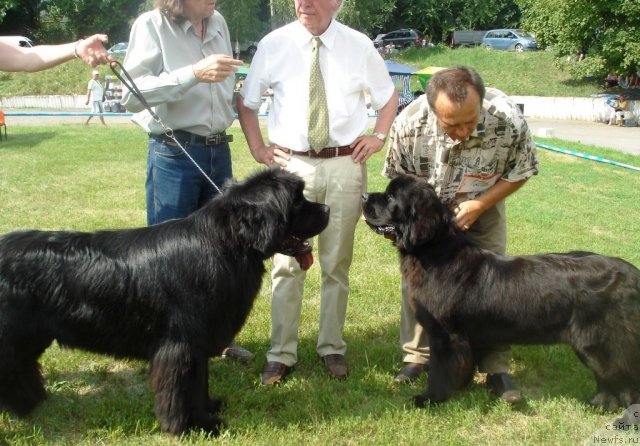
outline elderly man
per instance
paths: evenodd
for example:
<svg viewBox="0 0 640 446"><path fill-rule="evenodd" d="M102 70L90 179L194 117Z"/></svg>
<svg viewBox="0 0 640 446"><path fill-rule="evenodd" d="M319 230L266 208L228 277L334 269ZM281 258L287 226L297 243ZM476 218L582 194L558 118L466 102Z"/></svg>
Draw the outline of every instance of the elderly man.
<svg viewBox="0 0 640 446"><path fill-rule="evenodd" d="M366 188L366 161L382 148L397 109L397 94L383 61L368 37L338 22L335 18L342 6L342 0L294 0L296 21L270 33L260 42L238 100L239 118L252 154L257 161L267 165L276 164L303 177L306 183L305 195L310 200L327 204L332 208L329 225L317 239L321 278L320 327L316 350L331 377L342 380L347 377L346 344L342 337L349 291L349 270L352 260L355 226L361 214L361 194ZM268 362L262 374L263 384L274 384L285 378L297 362L297 341L305 274L294 258L276 254L272 274L272 322L271 347L267 354ZM264 142L259 126L257 115L263 93L270 88L273 92L273 100L268 122L268 143ZM379 111L372 134L367 134L368 121L366 109L365 93L370 94L372 107Z"/></svg>

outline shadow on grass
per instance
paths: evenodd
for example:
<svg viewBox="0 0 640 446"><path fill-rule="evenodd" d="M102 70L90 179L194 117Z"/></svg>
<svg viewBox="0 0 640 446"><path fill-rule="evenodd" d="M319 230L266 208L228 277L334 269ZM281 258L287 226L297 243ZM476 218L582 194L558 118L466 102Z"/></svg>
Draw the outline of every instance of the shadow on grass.
<svg viewBox="0 0 640 446"><path fill-rule="evenodd" d="M41 143L48 140L53 139L59 136L57 133L50 131L35 131L27 134L23 133L17 134L11 132L11 127L9 127L8 134L8 139L4 139L4 132L2 141L0 141L0 151L15 151L25 149L31 149Z"/></svg>
<svg viewBox="0 0 640 446"><path fill-rule="evenodd" d="M254 352L255 358L248 365L229 359L215 358L210 361L210 395L227 402L221 415L228 425L228 433L278 428L286 429L292 426L313 426L317 423L340 419L380 417L393 413L397 416L464 417L466 413L487 414L499 404L485 388L483 376L478 373L473 383L446 403L426 409L414 409L411 397L424 391L428 378L422 377L414 384L398 386L393 383L393 377L401 365L401 354L396 340L389 337L380 338L380 333L396 333L397 327L389 324L369 332L360 332L354 337L347 337L350 376L344 382L329 379L315 350L316 338L301 337L299 347L299 361L293 374L282 384L267 387L261 384L259 375L266 362L265 355L269 342L242 342L243 346ZM13 429L4 433L5 437L27 435L36 430L49 441L71 443L99 431L116 432L125 436L158 434L158 425L153 413L153 398L147 382L148 366L142 361L124 361L115 367L105 355L106 365L72 371L46 370L49 397L24 423L10 423ZM578 360L569 348L562 346L514 347L512 367L514 379L522 389L527 401L511 409L524 415L533 417L537 413L529 402L560 398L583 402L591 397L595 387L591 374ZM66 364L62 356L58 363Z"/></svg>

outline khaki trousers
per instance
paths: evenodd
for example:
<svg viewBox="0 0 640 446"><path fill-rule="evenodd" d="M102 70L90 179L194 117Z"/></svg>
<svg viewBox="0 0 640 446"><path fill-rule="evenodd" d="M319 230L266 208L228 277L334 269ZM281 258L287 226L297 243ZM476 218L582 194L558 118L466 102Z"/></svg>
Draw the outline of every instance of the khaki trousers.
<svg viewBox="0 0 640 446"><path fill-rule="evenodd" d="M352 260L355 228L361 214L361 197L366 188L366 166L353 162L350 155L326 159L315 159L300 155L293 155L287 167L289 171L300 175L306 182L304 194L308 200L330 205L330 215L328 227L317 238L317 261L321 269L320 315L317 351L320 356L331 354L346 354L346 344L342 337L345 320L349 290L349 271ZM278 254L274 256L272 274L271 346L267 354L267 360L280 362L291 367L297 362L298 332L306 274L294 258Z"/></svg>
<svg viewBox="0 0 640 446"><path fill-rule="evenodd" d="M403 361L414 363L427 364L429 360L429 342L427 334L416 320L408 300L406 285L403 280L401 284L402 304L401 308L400 341L404 354ZM482 215L466 233L469 238L483 248L504 255L506 251L506 223L505 202L501 201ZM507 346L502 346L491 351L485 352L479 363L479 371L483 373L508 373L511 348Z"/></svg>

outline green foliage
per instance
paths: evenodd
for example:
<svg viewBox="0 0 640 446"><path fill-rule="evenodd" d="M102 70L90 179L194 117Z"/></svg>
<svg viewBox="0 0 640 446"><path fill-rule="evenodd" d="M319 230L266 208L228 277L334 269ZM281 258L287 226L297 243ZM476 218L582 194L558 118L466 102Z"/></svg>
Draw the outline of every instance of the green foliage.
<svg viewBox="0 0 640 446"><path fill-rule="evenodd" d="M137 16L139 6L144 0L55 0L51 7L56 9L57 13L66 19L65 25L72 35L81 37L98 33L108 34L112 42L127 41L132 20Z"/></svg>
<svg viewBox="0 0 640 446"><path fill-rule="evenodd" d="M580 0L518 0L524 13L523 24L533 33L540 44L551 47L556 57L556 64L577 79L588 76L603 76L610 72L625 75L630 71L640 69L640 3L636 0L608 1ZM577 55L582 51L586 51L586 58L579 63L575 63Z"/></svg>
<svg viewBox="0 0 640 446"><path fill-rule="evenodd" d="M339 16L339 20L343 23L371 36L378 30L384 28L384 24L388 22L393 11L397 11L397 7L394 3L384 0L344 0L344 5ZM273 26L277 27L290 22L296 18L293 0L269 0L273 10Z"/></svg>
<svg viewBox="0 0 640 446"><path fill-rule="evenodd" d="M527 446L535 444L576 445L588 440L615 415L599 413L583 403L596 391L592 375L566 346L514 347L510 369L528 401L517 408L493 399L484 388L482 375L445 405L419 410L412 407L411 397L425 388L425 377L413 385L395 386L392 379L401 362L398 334L400 299L397 253L390 243L360 222L357 227L354 259L350 276L351 291L345 329L350 375L346 381L329 380L316 353L320 276L317 263L308 272L300 326L299 362L290 380L276 387L262 387L258 376L265 364L270 332L270 281L268 273L251 315L236 340L257 355L247 366L217 358L210 361L210 393L228 401L222 415L229 424L217 440L197 431L177 438L161 433L153 414L153 399L147 382L148 364L51 346L41 358L49 398L29 417L21 420L0 411L0 444L21 446L94 445L259 445L448 445ZM92 230L144 225L144 185L147 134L133 125L19 127L9 124L9 139L0 142L0 233L22 228ZM640 267L640 243L638 195L640 175L636 172L540 150L541 172L508 200L509 253L517 254L574 249L594 250L623 257ZM239 127L230 128L235 177L241 178L260 168L252 158ZM628 164L640 165L640 157L556 140L544 140L549 144L589 153ZM382 152L368 162L369 191L381 191L388 181L381 176Z"/></svg>
<svg viewBox="0 0 640 446"><path fill-rule="evenodd" d="M261 0L220 0L216 7L226 20L231 34L232 48L236 41L241 43L251 41L258 40L265 35L268 29L268 24L266 12L264 9L264 2Z"/></svg>
<svg viewBox="0 0 640 446"><path fill-rule="evenodd" d="M396 11L391 22L386 24L387 28L380 31L388 31L395 28L413 27L430 37L433 42L448 42L454 30L459 29L475 29L479 30L506 27L514 27L519 23L520 11L514 0L497 0L490 2L482 0L453 0L445 2L437 0L398 0L396 4Z"/></svg>

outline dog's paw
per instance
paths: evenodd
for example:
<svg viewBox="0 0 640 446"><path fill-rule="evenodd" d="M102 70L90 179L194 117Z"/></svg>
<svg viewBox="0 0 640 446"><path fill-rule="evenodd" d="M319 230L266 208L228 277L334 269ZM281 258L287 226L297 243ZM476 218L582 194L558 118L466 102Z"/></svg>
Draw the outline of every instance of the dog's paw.
<svg viewBox="0 0 640 446"><path fill-rule="evenodd" d="M635 390L631 389L627 389L619 392L618 398L621 403L622 407L628 407L635 404L640 404L640 391Z"/></svg>
<svg viewBox="0 0 640 446"><path fill-rule="evenodd" d="M620 402L617 397L608 392L603 391L597 394L590 402L591 405L599 408L606 412L612 412L616 410L620 407Z"/></svg>
<svg viewBox="0 0 640 446"><path fill-rule="evenodd" d="M226 427L226 425L222 419L216 416L207 414L204 414L196 418L192 427L192 430L202 430L215 436L219 435L220 431Z"/></svg>
<svg viewBox="0 0 640 446"><path fill-rule="evenodd" d="M433 399L431 394L427 392L427 393L420 394L416 395L413 397L413 401L414 405L418 408L422 408L435 405L436 403Z"/></svg>
<svg viewBox="0 0 640 446"><path fill-rule="evenodd" d="M217 414L223 410L226 406L226 404L224 400L212 398L208 398L206 403L205 410L209 413L213 415Z"/></svg>

